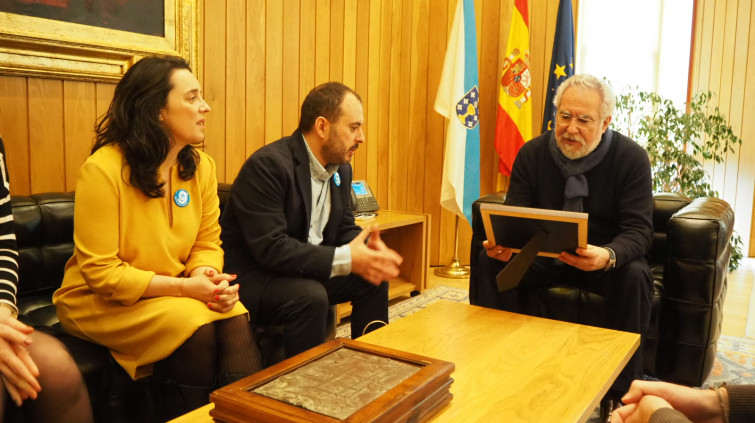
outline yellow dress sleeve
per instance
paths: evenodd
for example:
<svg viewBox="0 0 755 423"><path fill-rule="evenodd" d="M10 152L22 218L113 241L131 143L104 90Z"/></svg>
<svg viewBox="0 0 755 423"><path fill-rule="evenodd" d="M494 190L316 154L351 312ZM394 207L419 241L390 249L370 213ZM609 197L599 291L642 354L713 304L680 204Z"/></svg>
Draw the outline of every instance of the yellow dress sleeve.
<svg viewBox="0 0 755 423"><path fill-rule="evenodd" d="M75 252L82 276L91 290L104 298L130 305L139 300L156 273L135 268L120 259L118 255L119 250L121 202L125 185L121 180L128 177L122 174L121 160L105 160L101 163L96 160L87 160L80 170L75 196L74 221L74 232Z"/></svg>
<svg viewBox="0 0 755 423"><path fill-rule="evenodd" d="M186 274L189 275L195 269L202 266L209 266L222 272L223 266L223 251L221 247L220 236L221 229L218 221L220 214L217 187L216 167L213 159L207 154L200 152L200 161L195 177L199 179L199 187L201 191L202 212L200 225L196 240L192 247L190 255L186 263Z"/></svg>

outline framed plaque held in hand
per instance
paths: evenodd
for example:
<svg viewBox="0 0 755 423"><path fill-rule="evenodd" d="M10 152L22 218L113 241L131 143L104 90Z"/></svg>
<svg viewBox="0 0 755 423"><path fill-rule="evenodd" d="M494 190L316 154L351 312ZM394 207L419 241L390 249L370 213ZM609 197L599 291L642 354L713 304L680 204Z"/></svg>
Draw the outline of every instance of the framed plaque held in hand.
<svg viewBox="0 0 755 423"><path fill-rule="evenodd" d="M573 252L577 247L586 248L587 240L588 214L575 212L504 205L495 203L482 203L480 208L487 239L492 244L512 249L514 253L519 253L536 235L540 234L537 256L557 257L562 251Z"/></svg>
<svg viewBox="0 0 755 423"><path fill-rule="evenodd" d="M448 391L453 381L450 377L455 367L453 363L342 338L337 338L215 391L209 398L216 405L209 415L217 420L230 423L245 422L424 422L452 400L452 394Z"/></svg>

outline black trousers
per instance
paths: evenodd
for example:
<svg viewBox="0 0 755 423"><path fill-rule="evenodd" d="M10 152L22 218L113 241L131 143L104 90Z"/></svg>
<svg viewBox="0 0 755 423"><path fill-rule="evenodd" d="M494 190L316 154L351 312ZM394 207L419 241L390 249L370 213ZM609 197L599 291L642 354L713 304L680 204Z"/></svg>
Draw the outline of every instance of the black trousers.
<svg viewBox="0 0 755 423"><path fill-rule="evenodd" d="M352 274L347 276L334 277L323 283L312 279L289 277L280 277L269 282L261 295L256 324L267 325L283 325L284 349L287 358L321 344L325 341L328 309L331 305L348 302L352 302L351 327L351 337L354 339L383 325L369 325L376 321L388 322L388 283L384 282L378 286L373 285L357 275ZM239 281L243 286L245 282Z"/></svg>
<svg viewBox="0 0 755 423"><path fill-rule="evenodd" d="M653 292L653 281L649 266L644 258L627 263L608 272L600 271L585 272L551 258L537 257L516 288L499 294L495 278L507 263L490 258L483 249L478 258L480 275L476 282L482 286L475 287L477 294L476 305L540 317L554 318L553 314L569 316L558 320L641 334L641 345L620 374L609 391L610 395L620 398L627 391L632 380L642 377L643 372L642 347L650 321ZM548 288L558 286L583 290L597 294L605 300L604 310L571 310L561 313L550 313L546 310L538 297L538 292ZM584 307L590 305L580 301L561 305L560 307Z"/></svg>

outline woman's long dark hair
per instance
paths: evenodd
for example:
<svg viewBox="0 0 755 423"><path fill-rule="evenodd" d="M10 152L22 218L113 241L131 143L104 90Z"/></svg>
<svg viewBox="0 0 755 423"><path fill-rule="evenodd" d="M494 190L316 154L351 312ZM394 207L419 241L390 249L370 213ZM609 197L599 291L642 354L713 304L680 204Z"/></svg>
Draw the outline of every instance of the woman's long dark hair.
<svg viewBox="0 0 755 423"><path fill-rule="evenodd" d="M113 99L107 112L98 121L95 127L96 137L91 153L106 145L111 144L118 145L122 151L130 170L129 182L150 198L158 198L164 195L164 182L160 182L158 173L159 167L166 158L173 142L170 135L159 121L160 111L166 104L168 94L172 88L170 77L173 71L179 69L191 70L185 60L179 57L167 56L142 58L128 70L116 87ZM187 145L178 153L179 175L184 180L190 180L195 174L199 156L193 146Z"/></svg>

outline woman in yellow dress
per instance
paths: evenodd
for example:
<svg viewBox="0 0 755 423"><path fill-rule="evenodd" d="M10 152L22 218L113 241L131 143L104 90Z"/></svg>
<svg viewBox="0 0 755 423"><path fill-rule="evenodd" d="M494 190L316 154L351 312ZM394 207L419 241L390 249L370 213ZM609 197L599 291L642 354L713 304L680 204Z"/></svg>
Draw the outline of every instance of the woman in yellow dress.
<svg viewBox="0 0 755 423"><path fill-rule="evenodd" d="M96 125L96 138L91 155L81 167L77 182L74 218L74 254L66 265L63 283L53 298L61 324L68 332L88 341L104 345L132 378L138 379L157 372L174 382L184 402L173 414L187 411L205 404L212 389L259 370L261 361L248 324L248 312L238 300L238 285L231 284L236 275L222 274L223 254L220 244L219 207L215 163L209 156L193 146L204 141L205 116L211 109L202 97L199 83L184 60L176 57L147 57L129 69L117 86L109 109Z"/></svg>

